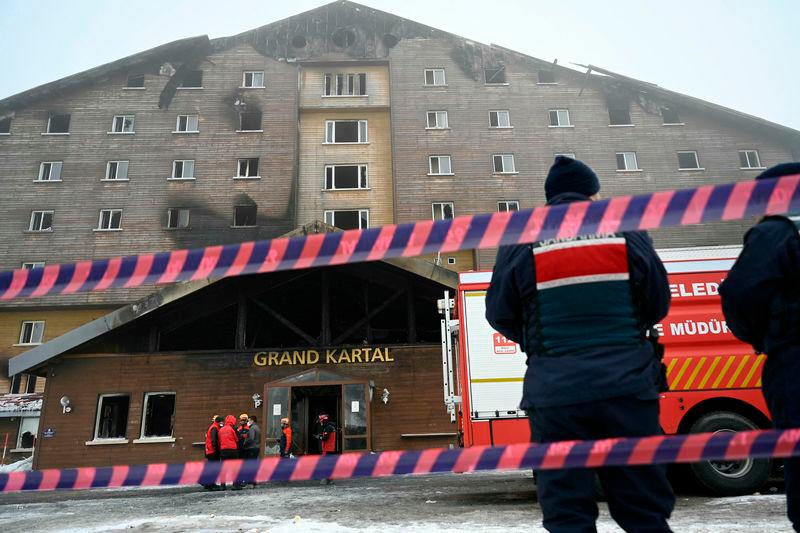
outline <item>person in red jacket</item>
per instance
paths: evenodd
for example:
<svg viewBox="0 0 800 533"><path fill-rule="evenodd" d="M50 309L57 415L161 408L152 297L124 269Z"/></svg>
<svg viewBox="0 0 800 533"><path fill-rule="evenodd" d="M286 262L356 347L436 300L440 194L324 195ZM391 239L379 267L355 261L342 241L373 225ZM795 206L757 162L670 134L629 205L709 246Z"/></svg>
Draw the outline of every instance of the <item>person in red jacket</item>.
<svg viewBox="0 0 800 533"><path fill-rule="evenodd" d="M329 415L325 413L321 413L318 418L318 432L315 436L320 442L322 456L336 452L336 427L335 423L331 421Z"/></svg>
<svg viewBox="0 0 800 533"><path fill-rule="evenodd" d="M239 458L239 436L236 427L236 418L232 415L227 415L224 422L224 426L218 432L220 455L221 460L224 461ZM243 486L237 481L235 481L232 488L238 491Z"/></svg>
<svg viewBox="0 0 800 533"><path fill-rule="evenodd" d="M212 417L212 422L207 430L205 440L205 456L208 462L216 462L220 460L219 435L218 437L219 430L223 423L223 418L217 414ZM219 486L215 484L205 485L203 486L208 490L214 490L219 488Z"/></svg>
<svg viewBox="0 0 800 533"><path fill-rule="evenodd" d="M287 458L291 456L292 442L292 429L288 418L281 418L281 430L282 432L280 440L280 457Z"/></svg>

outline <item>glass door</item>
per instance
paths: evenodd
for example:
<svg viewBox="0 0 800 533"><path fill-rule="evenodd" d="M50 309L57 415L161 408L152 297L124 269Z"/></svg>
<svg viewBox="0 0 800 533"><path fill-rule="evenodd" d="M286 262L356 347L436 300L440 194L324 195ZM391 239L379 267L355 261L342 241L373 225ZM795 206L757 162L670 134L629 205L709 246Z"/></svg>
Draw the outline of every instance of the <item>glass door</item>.
<svg viewBox="0 0 800 533"><path fill-rule="evenodd" d="M342 427L342 452L370 450L369 429L368 425L369 417L367 396L368 392L366 384L343 384Z"/></svg>

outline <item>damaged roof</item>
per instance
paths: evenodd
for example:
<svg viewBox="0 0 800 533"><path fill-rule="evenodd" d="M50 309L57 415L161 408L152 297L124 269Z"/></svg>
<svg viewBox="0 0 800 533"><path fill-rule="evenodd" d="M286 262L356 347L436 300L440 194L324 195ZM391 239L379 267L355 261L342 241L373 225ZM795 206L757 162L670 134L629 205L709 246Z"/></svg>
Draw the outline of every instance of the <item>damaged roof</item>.
<svg viewBox="0 0 800 533"><path fill-rule="evenodd" d="M39 413L42 407L43 395L40 393L30 393L28 394L8 394L0 395L0 418L8 418Z"/></svg>

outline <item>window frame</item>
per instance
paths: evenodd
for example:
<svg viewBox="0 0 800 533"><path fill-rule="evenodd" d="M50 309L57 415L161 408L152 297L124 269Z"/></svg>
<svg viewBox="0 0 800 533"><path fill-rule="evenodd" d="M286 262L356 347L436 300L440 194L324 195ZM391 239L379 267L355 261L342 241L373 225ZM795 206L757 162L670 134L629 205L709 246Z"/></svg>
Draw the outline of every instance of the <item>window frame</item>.
<svg viewBox="0 0 800 533"><path fill-rule="evenodd" d="M423 85L426 87L447 87L446 70L444 67L428 67L424 68L423 81ZM441 79L442 83L436 83L436 72L441 71ZM428 72L432 72L432 79L433 83L428 83Z"/></svg>
<svg viewBox="0 0 800 533"><path fill-rule="evenodd" d="M630 109L630 104L626 108L620 107L614 107L608 106L609 123L608 127L631 127L635 126L632 120ZM627 113L628 121L627 123L612 123L612 112L623 112Z"/></svg>
<svg viewBox="0 0 800 533"><path fill-rule="evenodd" d="M123 209L119 208L107 208L99 210L98 225L93 231L98 232L117 232L123 230L122 223ZM115 228L111 227L106 228L102 227L103 219L103 213L109 213L108 220L109 227L113 225L114 217L115 213L119 213L118 223L118 227Z"/></svg>
<svg viewBox="0 0 800 533"><path fill-rule="evenodd" d="M428 176L450 176L454 175L452 160L452 156L448 154L437 154L433 155L428 156L429 165ZM441 158L447 158L448 162L449 172L441 172L442 167L441 162ZM433 173L432 163L434 158L438 159L437 160L437 164L439 168L440 172Z"/></svg>
<svg viewBox="0 0 800 533"><path fill-rule="evenodd" d="M559 156L568 157L572 159L577 159L575 153L573 152L557 152L559 153L554 153L553 157L554 159Z"/></svg>
<svg viewBox="0 0 800 533"><path fill-rule="evenodd" d="M642 170L638 163L638 154L634 151L621 151L619 152L615 152L616 165L617 167L616 172L641 172ZM636 168L629 168L628 165L630 159L629 156L632 155L633 162ZM619 156L622 156L623 160L624 168L619 168Z"/></svg>
<svg viewBox="0 0 800 533"><path fill-rule="evenodd" d="M367 72L328 72L323 74L322 98L360 98L368 97L367 86ZM340 76L344 82L341 85L344 92L340 94L338 91L340 86L339 81Z"/></svg>
<svg viewBox="0 0 800 533"><path fill-rule="evenodd" d="M233 219L232 223L231 228L253 228L258 227L258 205L250 205L240 204L233 206ZM256 224L252 225L236 225L236 212L237 208L255 208L255 218Z"/></svg>
<svg viewBox="0 0 800 533"><path fill-rule="evenodd" d="M54 214L54 210L32 210L28 229L27 232L40 233L53 232ZM33 227L36 213L41 213L42 217L40 222L44 222L44 215L49 213L50 217L50 226L45 229L34 229Z"/></svg>
<svg viewBox="0 0 800 533"><path fill-rule="evenodd" d="M71 113L56 113L48 116L48 122L47 120L46 131L41 135L52 135L56 136L61 135L70 135L71 119ZM67 125L66 131L60 132L55 132L51 131L51 126L53 118L58 117L62 117L64 116L69 117Z"/></svg>
<svg viewBox="0 0 800 533"><path fill-rule="evenodd" d="M338 144L348 145L365 144L369 144L368 120L356 119L358 120L325 120L325 140L323 144L331 145ZM354 142L352 141L348 141L336 142L336 123L355 122L357 123L358 132L357 135L359 140ZM362 138L362 132L363 134L363 141Z"/></svg>
<svg viewBox="0 0 800 533"><path fill-rule="evenodd" d="M506 109L499 110L489 110L489 129L513 129L513 126L510 121L510 111ZM507 119L507 126L500 125L500 117L503 112ZM496 116L498 126L492 126L492 116L493 112Z"/></svg>
<svg viewBox="0 0 800 533"><path fill-rule="evenodd" d="M20 332L18 339L18 343L14 344L14 346L37 346L43 344L44 335L46 324L46 320L25 320L21 322ZM23 337L25 332L25 326L31 323L31 327L30 331L31 337L28 341L24 341ZM37 324L41 324L39 340L35 342L33 340Z"/></svg>
<svg viewBox="0 0 800 533"><path fill-rule="evenodd" d="M327 191L356 190L369 190L369 164L333 164L324 166L323 181L324 179L323 190ZM336 187L336 167L358 167L358 187ZM328 169L332 169L331 183L333 187L328 188ZM362 169L365 175L366 176L362 176ZM362 187L362 177L364 182Z"/></svg>
<svg viewBox="0 0 800 533"><path fill-rule="evenodd" d="M142 413L140 427L139 437L133 440L133 444L140 443L169 442L175 442L174 429L174 421L177 410L177 393L174 391L162 391L158 392L145 392L142 405ZM145 436L147 408L150 396L156 396L158 395L171 395L175 397L173 405L172 424L170 436Z"/></svg>
<svg viewBox="0 0 800 533"><path fill-rule="evenodd" d="M126 78L126 84L122 89L129 90L142 90L146 89L145 82L146 84L146 78L145 74L141 73L142 74L128 74ZM137 85L131 86L130 83L131 78L140 78L141 76L142 81L142 85Z"/></svg>
<svg viewBox="0 0 800 533"><path fill-rule="evenodd" d="M325 223L333 227L336 227L340 229L335 223L335 217L336 213L348 212L346 213L354 212L358 212L359 228L349 228L352 229L369 229L370 223L369 208L359 209L344 209L324 210L323 215L323 219ZM361 224L363 219L363 214L366 214L366 226L362 228ZM329 218L330 214L330 222L328 222Z"/></svg>
<svg viewBox="0 0 800 533"><path fill-rule="evenodd" d="M37 183L58 182L62 182L63 161L41 161L40 164L39 173L36 179L32 180ZM58 165L58 179L51 179L53 172L53 165ZM48 179L43 179L43 173L45 165L49 165Z"/></svg>
<svg viewBox="0 0 800 533"><path fill-rule="evenodd" d="M682 120L681 122L678 112L674 109L670 107L661 107L660 109L662 117L662 126L684 126L685 124ZM664 115L665 110L669 111L675 114L678 119L678 122L666 122L666 118Z"/></svg>
<svg viewBox="0 0 800 533"><path fill-rule="evenodd" d="M739 170L763 170L766 168L761 161L759 153L757 149L742 149L738 150L739 160L740 165ZM751 153L755 154L757 166L749 166L750 160L749 154ZM741 166L742 155L744 155L747 162L748 162L748 166Z"/></svg>
<svg viewBox="0 0 800 533"><path fill-rule="evenodd" d="M680 150L676 152L678 159L678 171L704 171L705 169L704 167L700 166L699 155L696 150ZM681 167L680 160L680 154L690 154L688 153L694 154L695 160L697 167Z"/></svg>
<svg viewBox="0 0 800 533"><path fill-rule="evenodd" d="M112 135L131 135L135 134L135 114L130 115L114 115L112 119L112 124L111 131L108 131L107 134ZM131 127L131 131L124 131L125 124L125 120L130 118ZM122 131L115 131L117 119L122 119Z"/></svg>
<svg viewBox="0 0 800 533"><path fill-rule="evenodd" d="M242 74L242 83L240 88L245 89L261 89L266 88L265 83L266 78L265 71L261 70L245 70ZM247 76L249 73L251 76L251 82L255 79L253 75L257 74L261 74L261 85L247 85Z"/></svg>
<svg viewBox="0 0 800 533"><path fill-rule="evenodd" d="M87 445L96 444L124 444L129 442L127 430L130 421L131 395L128 393L107 393L103 394L99 394L96 406L95 424L91 441L86 442ZM125 432L123 437L98 437L102 409L103 399L112 397L128 397L128 413L125 422Z"/></svg>
<svg viewBox="0 0 800 533"><path fill-rule="evenodd" d="M0 128L0 136L6 136L11 135L11 126L13 121L12 117L9 116L4 118L0 119L0 126L7 124L8 128L7 131L2 131L2 128Z"/></svg>
<svg viewBox="0 0 800 533"><path fill-rule="evenodd" d="M497 175L501 175L517 174L519 173L516 168L515 158L513 153L496 153L492 155L492 166L493 174ZM496 167L496 158L500 156L503 167L504 170L498 171ZM506 170L506 160L507 156L511 158L511 164L513 168L512 170Z"/></svg>
<svg viewBox="0 0 800 533"><path fill-rule="evenodd" d="M260 171L261 167L260 158L258 157L242 158L237 159L236 170L236 175L234 175L233 179L238 180L248 180L261 179ZM241 161L247 161L247 170L248 174L244 175L239 174L241 167ZM252 175L249 174L250 171L251 161L256 161L256 174Z"/></svg>
<svg viewBox="0 0 800 533"><path fill-rule="evenodd" d="M200 133L199 126L199 114L178 114L176 117L176 123L175 130L171 133L176 134L195 134ZM193 117L195 121L195 125L196 129L192 130L187 129L183 130L180 129L181 125L181 119L184 118L186 119L186 128L190 127L191 119Z"/></svg>
<svg viewBox="0 0 800 533"><path fill-rule="evenodd" d="M497 202L497 212L520 211L520 204L518 200L502 200ZM516 209L511 209L507 208L512 204L516 204ZM501 204L505 204L506 209L501 209Z"/></svg>
<svg viewBox="0 0 800 533"><path fill-rule="evenodd" d="M426 111L426 130L446 130L450 129L449 124L449 118L447 110L433 110L431 111ZM431 127L430 118L432 114L436 120L436 125ZM439 125L439 118L443 113L445 125Z"/></svg>
<svg viewBox="0 0 800 533"><path fill-rule="evenodd" d="M195 160L186 160L183 159L179 160L173 160L172 167L172 171L170 177L168 177L168 180L173 181L190 181L196 179L194 174L195 168ZM192 174L190 177L184 176L187 161L192 163ZM177 163L182 163L182 176L178 177L176 174Z"/></svg>
<svg viewBox="0 0 800 533"><path fill-rule="evenodd" d="M574 128L574 124L571 123L571 119L569 109L565 108L554 108L548 110L549 122L549 128ZM562 116L566 116L566 124L562 124L561 120ZM557 124L553 124L553 114L554 112Z"/></svg>
<svg viewBox="0 0 800 533"><path fill-rule="evenodd" d="M183 85L184 82L186 78L185 74L180 83L176 88L178 90L199 90L204 88L202 84L204 80L204 71L201 69L194 69L187 71L192 73L199 72L200 74L200 85L186 86Z"/></svg>
<svg viewBox="0 0 800 533"><path fill-rule="evenodd" d="M16 447L10 451L14 453L30 451L34 450L37 438L39 425L41 420L41 416L20 416L17 434ZM36 429L33 435L33 443L34 445L29 448L22 448L23 425L25 420L31 420L36 419Z"/></svg>
<svg viewBox="0 0 800 533"><path fill-rule="evenodd" d="M236 133L256 133L263 132L263 113L260 111L252 111L248 112L239 112L239 127L236 131ZM259 114L259 129L243 129L243 115L254 115Z"/></svg>
<svg viewBox="0 0 800 533"><path fill-rule="evenodd" d="M507 76L506 65L498 65L494 68L483 67L484 77L484 85L493 86L505 86L509 85ZM503 72L503 81L494 82L487 79L487 71Z"/></svg>
<svg viewBox="0 0 800 533"><path fill-rule="evenodd" d="M32 270L38 268L43 268L46 266L46 262L42 261L27 261L21 263L21 269L28 270Z"/></svg>
<svg viewBox="0 0 800 533"><path fill-rule="evenodd" d="M543 69L539 69L538 71L537 69L537 85L556 85L558 84L555 77L555 72L552 70ZM552 75L552 79L555 81L549 82L545 82L541 81L541 73L543 72L547 72Z"/></svg>
<svg viewBox="0 0 800 533"><path fill-rule="evenodd" d="M181 230L190 229L191 217L191 212L190 208L184 207L167 207L167 219L165 229L172 230ZM172 213L177 211L177 225L173 226L169 226L172 219ZM186 211L186 225L180 226L181 217L181 212Z"/></svg>
<svg viewBox="0 0 800 533"><path fill-rule="evenodd" d="M111 160L107 162L105 176L100 180L106 182L122 182L129 181L129 174L130 160ZM124 167L125 169L125 177L123 178L113 177L115 178L110 178L109 175L111 168L111 164L116 164L116 168L115 175L119 176L120 163L125 163Z"/></svg>
<svg viewBox="0 0 800 533"><path fill-rule="evenodd" d="M451 220L455 218L454 202L431 202L432 214L432 221L447 220ZM444 218L444 206L448 206L449 204L451 212L452 218ZM436 217L436 206L440 206L440 210L442 214L442 218L438 219Z"/></svg>

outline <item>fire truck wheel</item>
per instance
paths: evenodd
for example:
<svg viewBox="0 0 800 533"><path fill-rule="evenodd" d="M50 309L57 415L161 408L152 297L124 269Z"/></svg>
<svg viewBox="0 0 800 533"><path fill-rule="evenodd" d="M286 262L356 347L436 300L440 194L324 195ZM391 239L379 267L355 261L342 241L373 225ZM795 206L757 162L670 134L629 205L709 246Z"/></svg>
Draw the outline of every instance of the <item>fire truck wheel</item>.
<svg viewBox="0 0 800 533"><path fill-rule="evenodd" d="M694 476L701 485L716 495L723 496L735 496L752 494L762 487L769 477L770 469L770 459L747 459L742 461L707 461L691 464L690 468ZM715 433L724 433L759 429L757 425L744 416L736 413L723 411L704 414L692 426L689 432L694 433L710 432Z"/></svg>

